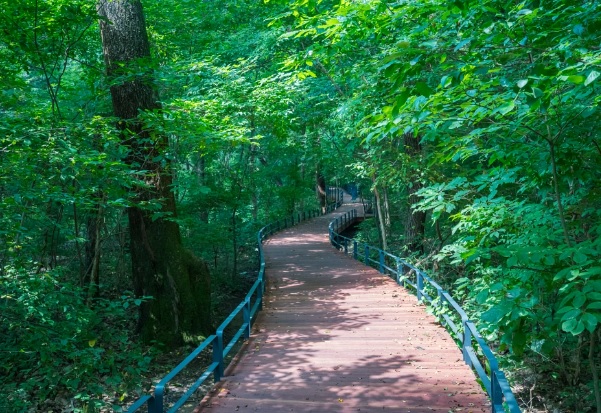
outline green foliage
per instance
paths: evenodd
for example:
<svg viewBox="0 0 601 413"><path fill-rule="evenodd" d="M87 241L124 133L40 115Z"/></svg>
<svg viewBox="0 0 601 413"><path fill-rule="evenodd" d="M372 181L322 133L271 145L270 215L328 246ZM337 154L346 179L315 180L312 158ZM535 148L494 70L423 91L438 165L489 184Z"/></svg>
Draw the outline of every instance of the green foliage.
<svg viewBox="0 0 601 413"><path fill-rule="evenodd" d="M600 9L595 1L447 2L436 0L409 2L327 0L199 2L188 0L176 2L144 2L154 61L140 63L140 70L153 72L164 110L140 114L146 126L169 138L169 145L153 160L171 164L178 207L177 220L189 246L209 263L219 285L213 295L224 307L252 265L254 236L261 223L315 205L315 176L321 174L336 183L358 182L366 200L377 190L386 216L363 224L364 239L387 241L390 249L403 250L409 214L426 212L428 224L421 240L425 257L413 257L432 266L442 283L455 291L497 349L510 352L507 359L547 363L544 372L575 390L592 386L584 348L598 332L601 320L600 173ZM125 292L130 288L125 208L132 205L131 189L145 181L145 173L133 173L123 161L132 149L122 143L110 116L109 85L103 75L96 11L92 1L1 1L0 32L0 209L1 344L10 350L1 353L2 378L17 412L42 400L69 400L80 409L111 401L105 394L126 394L149 362L119 324L131 319L136 302ZM89 302L89 270L94 228L99 236L100 296ZM594 402L574 391L568 407L583 412ZM163 218L160 202L138 204ZM407 135L421 138L419 151L407 147Z"/></svg>
<svg viewBox="0 0 601 413"><path fill-rule="evenodd" d="M127 399L144 383L149 359L135 342L135 319L138 300L125 292L132 289L129 265L129 239L126 228L127 207L134 205L132 189L147 185L148 171L134 171L125 163L133 148L123 141L110 116L109 85L104 75L96 9L93 2L44 1L1 2L0 31L0 114L0 269L1 285L0 346L8 350L2 352L0 380L8 391L11 410L66 408L93 411ZM179 214L166 217L160 202L139 201L135 205L153 212L153 217L177 220L189 246L212 265L216 314L222 314L239 297L240 280L250 276L255 260L256 230L267 220L314 206L315 164L320 155L317 127L325 114L305 119L306 109L320 100L321 92L315 95L291 74L278 72L279 61L288 51L279 39L282 30L267 27L265 19L284 10L282 5L240 1L224 6L208 2L144 2L153 55L152 61L139 61L139 71L154 74L164 110L139 114L146 127L169 138L169 145L152 160L172 167ZM100 281L90 277L96 269Z"/></svg>
<svg viewBox="0 0 601 413"><path fill-rule="evenodd" d="M599 175L600 145L599 75L601 68L599 25L601 10L596 2L526 1L509 4L497 1L447 3L439 1L401 2L364 1L314 2L291 1L291 11L275 21L289 30L281 37L301 44L302 51L287 61L287 67L302 73L308 70L337 84L341 93L336 114L346 114L337 125L354 143L355 158L349 169L376 189L387 193L394 223L387 224L390 248L398 248L404 231L395 230L411 210L427 212L431 226L422 243L442 283L454 288L490 340L517 360L545 361L551 371L578 394L583 385L592 387L592 377L578 367L589 357L582 347L600 330L599 291ZM421 138L422 150L417 156L403 147L402 135L408 133ZM590 397L566 397L574 410L584 411L595 403ZM407 209L407 197L417 184L419 200ZM556 403L555 395L546 395Z"/></svg>
<svg viewBox="0 0 601 413"><path fill-rule="evenodd" d="M125 320L132 320L141 301L128 293L116 300L99 299L94 301L91 308L86 305L84 292L77 287L61 280L62 275L56 272L33 273L6 266L0 280L0 322L3 350L0 354L0 382L7 393L7 400L11 411L26 411L31 408L38 409L50 409L55 402L69 401L76 411L84 411L120 401L131 391L138 388L140 375L148 370L151 357L135 346L127 329L123 329ZM107 399L107 394L111 394L115 397ZM132 328L132 321L125 325Z"/></svg>

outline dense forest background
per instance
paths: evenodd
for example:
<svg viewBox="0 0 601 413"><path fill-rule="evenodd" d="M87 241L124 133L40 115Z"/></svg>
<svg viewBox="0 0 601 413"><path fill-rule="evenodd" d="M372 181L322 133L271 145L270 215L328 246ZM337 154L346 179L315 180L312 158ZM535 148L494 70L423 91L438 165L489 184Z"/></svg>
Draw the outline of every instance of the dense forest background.
<svg viewBox="0 0 601 413"><path fill-rule="evenodd" d="M449 289L478 322L483 335L498 353L524 411L601 412L599 369L601 365L601 138L600 134L601 6L598 1L538 0L527 1L353 0L143 0L143 13L138 0L1 0L0 11L0 382L4 391L0 411L111 411L136 396L154 374L150 362L193 345L236 304L256 273L255 233L263 224L288 214L320 206L324 185L358 184L363 198L374 201L376 217L362 223L358 237L411 259ZM129 102L130 115L118 111L120 90L146 91L149 105ZM127 26L135 14L142 43L114 39L111 30ZM184 299L181 272L203 288ZM190 307L200 317L192 323L185 315ZM156 314L170 314L157 322Z"/></svg>

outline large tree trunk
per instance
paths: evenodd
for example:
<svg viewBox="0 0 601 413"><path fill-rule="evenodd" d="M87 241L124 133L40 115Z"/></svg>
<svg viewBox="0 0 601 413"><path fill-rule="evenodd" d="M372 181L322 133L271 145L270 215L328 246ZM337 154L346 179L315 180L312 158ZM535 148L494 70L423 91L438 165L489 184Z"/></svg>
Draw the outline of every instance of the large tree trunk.
<svg viewBox="0 0 601 413"><path fill-rule="evenodd" d="M140 308L139 330L144 341L155 340L171 345L176 345L182 342L184 335L191 336L210 331L210 278L207 265L183 247L179 227L171 218L176 217L175 198L171 189L172 176L168 160L161 157L162 150L167 147L167 138L145 126L139 116L140 111L157 111L161 109L150 69L143 75L139 74L150 54L142 6L139 0L98 0L98 13L103 18L100 22L103 50L108 77L114 79L123 75L124 82L110 87L114 113L120 120L118 126L122 133L123 144L129 148L127 162L134 169L139 170L138 177L143 183L136 188L136 204L160 204L160 214L135 206L128 208L133 283L136 296L153 296L151 300L144 302Z"/></svg>
<svg viewBox="0 0 601 413"><path fill-rule="evenodd" d="M423 254L424 250L423 241L425 233L425 229L426 215L424 211L417 211L411 206L419 202L419 198L416 194L423 186L418 175L414 174L410 179L412 179L408 186L408 210L405 225L404 243L407 249L411 252L417 252ZM411 159L421 156L420 136L416 136L412 133L405 133L403 136L403 141L406 153Z"/></svg>

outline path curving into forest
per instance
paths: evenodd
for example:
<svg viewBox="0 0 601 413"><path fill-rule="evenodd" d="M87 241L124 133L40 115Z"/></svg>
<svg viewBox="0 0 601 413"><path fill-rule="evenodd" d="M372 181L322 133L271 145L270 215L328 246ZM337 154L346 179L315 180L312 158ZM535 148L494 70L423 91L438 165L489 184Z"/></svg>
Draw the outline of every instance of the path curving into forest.
<svg viewBox="0 0 601 413"><path fill-rule="evenodd" d="M445 329L417 303L415 298L389 278L334 249L328 240L328 224L334 218L353 208L360 210L360 204L354 204L345 196L346 203L337 211L275 234L265 243L267 286L264 309L254 326L252 335L228 370L225 376L197 408L197 412L406 412L490 412L490 403L471 370L464 362L460 351Z"/></svg>

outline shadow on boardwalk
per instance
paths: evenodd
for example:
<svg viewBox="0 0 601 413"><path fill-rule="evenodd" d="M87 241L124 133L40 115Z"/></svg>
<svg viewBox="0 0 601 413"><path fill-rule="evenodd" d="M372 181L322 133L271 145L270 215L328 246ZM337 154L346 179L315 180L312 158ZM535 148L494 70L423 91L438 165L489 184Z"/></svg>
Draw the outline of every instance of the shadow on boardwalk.
<svg viewBox="0 0 601 413"><path fill-rule="evenodd" d="M407 412L482 412L490 410L487 399L469 368L463 363L460 351L450 337L413 297L388 278L333 249L327 239L327 225L332 218L354 206L342 207L338 212L297 226L274 236L265 244L268 284L265 308L257 321L252 335L223 379L202 402L197 412L379 412L384 411Z"/></svg>

